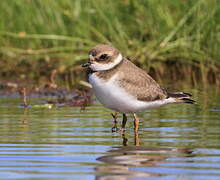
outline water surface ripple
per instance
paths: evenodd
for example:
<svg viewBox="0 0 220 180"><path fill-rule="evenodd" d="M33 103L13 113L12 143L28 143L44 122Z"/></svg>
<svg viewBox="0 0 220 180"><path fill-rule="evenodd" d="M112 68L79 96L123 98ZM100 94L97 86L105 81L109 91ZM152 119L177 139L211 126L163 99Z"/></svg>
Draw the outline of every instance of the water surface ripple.
<svg viewBox="0 0 220 180"><path fill-rule="evenodd" d="M44 108L34 108L24 109L19 107L20 100L16 98L0 98L0 124L1 128L0 135L0 179L96 179L100 180L113 179L153 179L157 180L188 179L215 179L220 179L220 110L220 98L219 93L209 94L197 95L198 105L172 105L158 109L139 114L141 121L139 133L133 133L133 123L130 116L125 134L111 132L112 120L108 110L97 104L88 107L83 111L77 107L64 107L48 109ZM38 103L38 100L33 99L31 103Z"/></svg>

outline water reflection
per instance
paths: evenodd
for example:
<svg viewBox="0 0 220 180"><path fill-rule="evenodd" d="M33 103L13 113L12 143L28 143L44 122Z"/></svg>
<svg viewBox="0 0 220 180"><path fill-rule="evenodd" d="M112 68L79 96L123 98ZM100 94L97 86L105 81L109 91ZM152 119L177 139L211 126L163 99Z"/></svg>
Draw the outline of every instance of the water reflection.
<svg viewBox="0 0 220 180"><path fill-rule="evenodd" d="M1 127L0 136L0 169L1 179L37 179L95 179L136 179L146 179L147 176L154 180L181 179L214 179L218 180L220 176L220 124L219 117L220 101L219 90L217 94L203 95L197 98L198 105L193 106L183 105L177 106L173 105L140 114L141 120L139 134L133 132L133 123L131 119L128 122L125 134L113 133L111 131L112 120L108 111L98 104L95 104L86 108L85 112L76 107L55 107L51 109L41 107L23 108L19 107L20 99L10 98L0 99L0 123ZM31 104L39 104L39 99L31 99ZM209 104L205 105L206 99Z"/></svg>
<svg viewBox="0 0 220 180"><path fill-rule="evenodd" d="M173 148L151 147L141 146L141 143L138 132L134 131L134 146L128 146L128 140L125 133L122 133L122 146L114 147L114 146L108 151L109 155L102 156L96 159L103 163L95 168L97 173L96 179L99 180L115 179L120 180L124 180L132 178L151 177L166 176L166 173L155 173L148 171L148 167L159 167L161 163L165 163L168 158L175 157L192 157L192 149L186 148ZM140 166L141 170L137 170Z"/></svg>

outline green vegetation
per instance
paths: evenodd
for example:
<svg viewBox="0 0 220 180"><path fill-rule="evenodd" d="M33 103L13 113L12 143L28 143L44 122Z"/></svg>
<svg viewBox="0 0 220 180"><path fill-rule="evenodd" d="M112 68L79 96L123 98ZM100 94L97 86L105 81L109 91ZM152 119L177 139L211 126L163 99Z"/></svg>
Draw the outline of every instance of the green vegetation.
<svg viewBox="0 0 220 180"><path fill-rule="evenodd" d="M0 8L0 79L16 77L19 79L28 79L41 80L45 77L49 77L52 71L57 70L59 79L64 79L67 84L74 84L76 77L82 78L79 66L87 57L88 50L93 46L99 43L109 43L118 48L128 57L141 67L149 71L157 80L168 79L176 80L183 79L195 84L199 81L205 84L211 83L220 84L220 14L220 0L109 0L9 0L2 0ZM170 71L166 70L169 65Z"/></svg>

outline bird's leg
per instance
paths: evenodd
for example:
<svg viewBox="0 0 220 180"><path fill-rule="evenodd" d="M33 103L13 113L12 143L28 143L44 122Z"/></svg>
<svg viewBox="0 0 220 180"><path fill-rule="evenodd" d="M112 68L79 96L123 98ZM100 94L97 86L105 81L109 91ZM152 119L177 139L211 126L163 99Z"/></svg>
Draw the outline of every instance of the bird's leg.
<svg viewBox="0 0 220 180"><path fill-rule="evenodd" d="M138 131L134 130L134 142L135 146L140 146L140 141Z"/></svg>
<svg viewBox="0 0 220 180"><path fill-rule="evenodd" d="M113 123L112 132L116 132L118 130L117 125L117 121L118 115L116 111L115 113L111 113L111 114L113 118Z"/></svg>
<svg viewBox="0 0 220 180"><path fill-rule="evenodd" d="M123 142L122 140L123 146L127 146L128 138L127 140L126 136L124 132L122 134L122 138Z"/></svg>
<svg viewBox="0 0 220 180"><path fill-rule="evenodd" d="M125 113L123 113L122 127L122 131L126 130L125 129L125 126L127 121L127 117Z"/></svg>
<svg viewBox="0 0 220 180"><path fill-rule="evenodd" d="M134 120L134 130L136 134L138 132L139 124L139 120L136 114L134 112L133 116Z"/></svg>

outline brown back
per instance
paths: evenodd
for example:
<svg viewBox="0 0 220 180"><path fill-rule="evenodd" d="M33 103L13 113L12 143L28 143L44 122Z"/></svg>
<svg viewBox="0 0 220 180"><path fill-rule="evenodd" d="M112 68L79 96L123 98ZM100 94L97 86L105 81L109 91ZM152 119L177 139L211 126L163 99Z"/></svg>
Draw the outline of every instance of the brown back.
<svg viewBox="0 0 220 180"><path fill-rule="evenodd" d="M141 101L150 101L159 100L167 98L167 94L165 90L163 90L155 80L149 76L146 72L139 68L127 59L123 59L123 61L117 65L117 66L110 70L103 71L97 72L96 73L99 77L106 80L108 79L117 72L119 76L117 80L120 86L122 87L131 94Z"/></svg>

